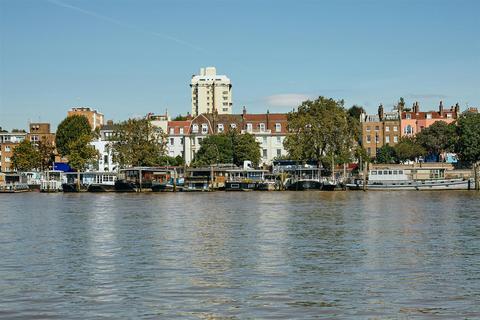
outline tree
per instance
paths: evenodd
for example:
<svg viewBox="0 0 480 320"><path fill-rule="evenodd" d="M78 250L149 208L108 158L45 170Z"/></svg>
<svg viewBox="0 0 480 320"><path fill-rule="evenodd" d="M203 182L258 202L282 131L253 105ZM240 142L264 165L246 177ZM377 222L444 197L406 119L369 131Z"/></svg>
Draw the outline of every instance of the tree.
<svg viewBox="0 0 480 320"><path fill-rule="evenodd" d="M396 156L398 162L403 162L409 160L414 160L417 158L426 154L426 150L421 146L417 144L414 138L404 137L394 147L395 152Z"/></svg>
<svg viewBox="0 0 480 320"><path fill-rule="evenodd" d="M174 121L183 121L187 120L187 116L183 116L180 114L176 116L173 120Z"/></svg>
<svg viewBox="0 0 480 320"><path fill-rule="evenodd" d="M438 157L441 153L454 151L456 140L456 126L453 124L448 124L442 121L438 121L433 124L420 132L416 136L416 142L420 145L426 150L428 154Z"/></svg>
<svg viewBox="0 0 480 320"><path fill-rule="evenodd" d="M136 166L157 166L162 164L161 157L165 155L166 151L166 137L161 128L154 127L148 119L130 119L115 126L113 136L112 147L114 159L121 167Z"/></svg>
<svg viewBox="0 0 480 320"><path fill-rule="evenodd" d="M12 160L13 167L18 171L29 171L38 168L40 163L40 155L38 151L32 143L28 140L24 140L16 146L13 151Z"/></svg>
<svg viewBox="0 0 480 320"><path fill-rule="evenodd" d="M474 163L480 161L480 114L468 113L461 116L458 121L457 132L458 137L458 141L456 146L456 150L459 155L461 160Z"/></svg>
<svg viewBox="0 0 480 320"><path fill-rule="evenodd" d="M72 143L81 137L84 136L92 137L92 131L87 118L84 116L78 115L74 115L66 118L60 123L57 129L56 136L56 145L58 153L64 157L69 155L71 150L70 151L69 147Z"/></svg>
<svg viewBox="0 0 480 320"><path fill-rule="evenodd" d="M93 164L94 160L98 160L99 155L96 149L90 144L91 138L89 135L83 135L77 139L70 142L68 146L69 153L68 155L69 165L78 171L83 171L87 168L89 164Z"/></svg>
<svg viewBox="0 0 480 320"><path fill-rule="evenodd" d="M49 168L50 165L54 162L55 158L55 148L53 144L49 141L42 141L42 140L38 142L38 144L37 149L39 153L40 159L40 168L42 171Z"/></svg>
<svg viewBox="0 0 480 320"><path fill-rule="evenodd" d="M355 127L351 125L350 118L343 106L342 101L336 101L331 98L320 97L313 101L305 101L299 106L297 111L290 112L288 115L288 125L290 133L284 141L284 146L291 158L301 160L318 160L329 166L333 155L336 162L346 162L351 155L355 138Z"/></svg>
<svg viewBox="0 0 480 320"><path fill-rule="evenodd" d="M396 162L396 154L395 149L391 146L387 144L383 146L377 150L377 154L375 160L379 163L391 164Z"/></svg>
<svg viewBox="0 0 480 320"><path fill-rule="evenodd" d="M261 157L259 144L256 140L254 136L248 133L240 134L235 131L229 131L231 132L208 136L200 142L201 146L195 157L194 165L208 165L220 163L232 163L239 166L243 164L244 161L251 161L254 166L258 165Z"/></svg>
<svg viewBox="0 0 480 320"><path fill-rule="evenodd" d="M252 134L247 133L239 134L234 131L230 135L232 136L233 146L233 162L238 166L243 165L244 161L251 161L254 166L258 166L261 158L260 149L260 145Z"/></svg>
<svg viewBox="0 0 480 320"><path fill-rule="evenodd" d="M359 119L361 114L365 112L364 108L362 106L354 105L348 109L347 112L350 117L354 119Z"/></svg>
<svg viewBox="0 0 480 320"><path fill-rule="evenodd" d="M211 135L203 139L200 143L200 148L195 157L194 163L196 166L217 164L220 163L233 163L233 143L232 134L223 133L221 134L217 134Z"/></svg>

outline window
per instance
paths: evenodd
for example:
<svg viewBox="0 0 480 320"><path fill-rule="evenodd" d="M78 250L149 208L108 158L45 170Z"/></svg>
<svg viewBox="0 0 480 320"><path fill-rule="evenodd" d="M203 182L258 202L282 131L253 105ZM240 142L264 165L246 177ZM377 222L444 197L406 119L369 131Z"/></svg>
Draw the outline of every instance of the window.
<svg viewBox="0 0 480 320"><path fill-rule="evenodd" d="M447 113L446 116L448 118L452 118L452 114L451 113Z"/></svg>
<svg viewBox="0 0 480 320"><path fill-rule="evenodd" d="M228 94L228 91L223 91L223 94L226 95Z"/></svg>
<svg viewBox="0 0 480 320"><path fill-rule="evenodd" d="M208 132L208 125L206 124L202 124L202 134L207 134Z"/></svg>
<svg viewBox="0 0 480 320"><path fill-rule="evenodd" d="M280 123L276 123L275 126L275 132L281 132L281 124Z"/></svg>
<svg viewBox="0 0 480 320"><path fill-rule="evenodd" d="M199 124L193 124L193 125L192 129L193 133L198 133L199 128L198 125Z"/></svg>
<svg viewBox="0 0 480 320"><path fill-rule="evenodd" d="M378 173L375 171L371 171L370 173L371 175L375 175Z"/></svg>
<svg viewBox="0 0 480 320"><path fill-rule="evenodd" d="M265 132L265 123L260 123L259 126L259 128L261 132Z"/></svg>
<svg viewBox="0 0 480 320"><path fill-rule="evenodd" d="M397 132L398 131L398 127L396 126L394 126L393 129L394 132Z"/></svg>
<svg viewBox="0 0 480 320"><path fill-rule="evenodd" d="M5 146L5 152L10 152L11 151L11 147L9 146Z"/></svg>
<svg viewBox="0 0 480 320"><path fill-rule="evenodd" d="M180 138L180 144L183 145L184 143L184 138L182 138L184 137Z"/></svg>
<svg viewBox="0 0 480 320"><path fill-rule="evenodd" d="M413 129L411 125L407 125L404 130L404 133L407 134L411 134L413 133Z"/></svg>
<svg viewBox="0 0 480 320"><path fill-rule="evenodd" d="M281 144L282 143L281 138L280 136L277 136L276 139L277 144Z"/></svg>
<svg viewBox="0 0 480 320"><path fill-rule="evenodd" d="M174 138L170 138L170 145L174 145Z"/></svg>
<svg viewBox="0 0 480 320"><path fill-rule="evenodd" d="M386 136L385 139L385 143L390 143L390 136Z"/></svg>
<svg viewBox="0 0 480 320"><path fill-rule="evenodd" d="M172 136L174 133L174 128L169 128L169 131Z"/></svg>
<svg viewBox="0 0 480 320"><path fill-rule="evenodd" d="M281 155L281 149L277 149L276 152L277 156L280 157Z"/></svg>
<svg viewBox="0 0 480 320"><path fill-rule="evenodd" d="M217 127L217 131L221 133L222 132L224 131L224 125L222 124L218 124Z"/></svg>
<svg viewBox="0 0 480 320"><path fill-rule="evenodd" d="M411 119L411 114L407 113L406 115L406 119Z"/></svg>
<svg viewBox="0 0 480 320"><path fill-rule="evenodd" d="M5 157L5 162L7 162L7 163L11 162L11 161L10 157Z"/></svg>
<svg viewBox="0 0 480 320"><path fill-rule="evenodd" d="M386 132L390 132L390 126L386 126L385 129Z"/></svg>
<svg viewBox="0 0 480 320"><path fill-rule="evenodd" d="M379 126L375 126L375 131L379 131Z"/></svg>
<svg viewBox="0 0 480 320"><path fill-rule="evenodd" d="M108 155L104 155L104 163L108 163Z"/></svg>
<svg viewBox="0 0 480 320"><path fill-rule="evenodd" d="M232 129L236 129L237 126L236 123L231 123L230 126Z"/></svg>
<svg viewBox="0 0 480 320"><path fill-rule="evenodd" d="M367 136L366 137L366 141L367 143L371 143L371 136L369 135Z"/></svg>
<svg viewBox="0 0 480 320"><path fill-rule="evenodd" d="M375 138L375 143L378 144L379 142L379 137L376 133Z"/></svg>
<svg viewBox="0 0 480 320"><path fill-rule="evenodd" d="M252 123L247 123L247 132L252 132Z"/></svg>
<svg viewBox="0 0 480 320"><path fill-rule="evenodd" d="M426 119L432 119L432 114L431 113L427 113L426 115Z"/></svg>
<svg viewBox="0 0 480 320"><path fill-rule="evenodd" d="M267 144L267 137L263 137L263 144Z"/></svg>
<svg viewBox="0 0 480 320"><path fill-rule="evenodd" d="M398 136L394 136L394 143L397 143L398 141Z"/></svg>
<svg viewBox="0 0 480 320"><path fill-rule="evenodd" d="M263 149L263 158L267 158L267 149Z"/></svg>
<svg viewBox="0 0 480 320"><path fill-rule="evenodd" d="M367 126L366 129L367 132L370 132L370 128L371 130L370 126Z"/></svg>
<svg viewBox="0 0 480 320"><path fill-rule="evenodd" d="M180 134L184 134L184 128L180 128L179 131Z"/></svg>

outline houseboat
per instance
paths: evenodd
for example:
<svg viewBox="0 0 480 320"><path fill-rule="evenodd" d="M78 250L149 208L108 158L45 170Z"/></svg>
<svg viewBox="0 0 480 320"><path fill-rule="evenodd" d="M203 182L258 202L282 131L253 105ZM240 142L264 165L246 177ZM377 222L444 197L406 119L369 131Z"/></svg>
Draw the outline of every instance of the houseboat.
<svg viewBox="0 0 480 320"><path fill-rule="evenodd" d="M26 192L30 191L28 185L25 180L26 180L24 176L23 178L20 174L12 173L7 173L3 175L2 180L0 184L0 193L17 193Z"/></svg>
<svg viewBox="0 0 480 320"><path fill-rule="evenodd" d="M156 173L156 179L152 183L152 192L169 192L182 191L184 187L184 176L183 178L184 172L183 167L163 167L158 169Z"/></svg>
<svg viewBox="0 0 480 320"><path fill-rule="evenodd" d="M226 181L227 171L236 168L233 164L219 164L210 166L194 168L187 169L183 191L205 191L224 190Z"/></svg>
<svg viewBox="0 0 480 320"><path fill-rule="evenodd" d="M62 183L64 172L59 170L48 170L44 173L43 177L40 182L40 192L51 193L62 191Z"/></svg>
<svg viewBox="0 0 480 320"><path fill-rule="evenodd" d="M258 169L252 169L250 161L245 161L242 169L235 169L227 170L227 173L225 185L225 191L251 191L256 189L258 183L263 182L265 174L269 171Z"/></svg>
<svg viewBox="0 0 480 320"><path fill-rule="evenodd" d="M118 178L115 182L115 192L145 192L160 191L168 186L169 179L167 174L170 170L166 170L166 167L133 167L135 168L122 169L119 173Z"/></svg>
<svg viewBox="0 0 480 320"><path fill-rule="evenodd" d="M459 190L469 190L474 188L474 181L469 177L456 175L447 168L437 167L411 167L394 166L390 167L383 167L372 169L368 171L368 177L365 189L370 190ZM347 184L347 188L353 190L363 190L363 179L356 179L351 183Z"/></svg>
<svg viewBox="0 0 480 320"><path fill-rule="evenodd" d="M117 179L117 174L113 172L95 172L93 175L93 179L89 185L88 186L87 191L90 192L114 192L115 190L115 183Z"/></svg>
<svg viewBox="0 0 480 320"><path fill-rule="evenodd" d="M320 190L322 186L321 169L317 167L309 165L304 165L302 166L297 166L293 171L290 176L285 182L285 188L292 191L315 190Z"/></svg>
<svg viewBox="0 0 480 320"><path fill-rule="evenodd" d="M265 174L263 180L256 183L256 185L255 189L259 191L271 191L280 190L280 186L281 182L279 176L275 174Z"/></svg>

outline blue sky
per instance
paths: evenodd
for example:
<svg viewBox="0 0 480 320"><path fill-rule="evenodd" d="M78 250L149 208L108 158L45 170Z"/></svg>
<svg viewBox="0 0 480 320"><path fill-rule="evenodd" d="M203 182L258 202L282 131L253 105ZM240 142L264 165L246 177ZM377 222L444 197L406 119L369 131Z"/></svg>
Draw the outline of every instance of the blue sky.
<svg viewBox="0 0 480 320"><path fill-rule="evenodd" d="M472 0L352 1L204 0L0 0L0 126L7 129L27 127L29 121L45 121L57 126L70 107L79 105L97 108L109 119L120 120L150 112L161 113L167 109L173 115L190 111L189 78L203 66L216 66L219 74L228 74L233 84L234 112L240 112L244 104L250 112L287 112L303 99L320 95L346 100L346 105L360 104L373 113L381 102L389 109L402 95L409 104L419 100L422 109L436 108L440 99L447 107L459 101L462 108L480 105L480 25L478 21L480 1Z"/></svg>

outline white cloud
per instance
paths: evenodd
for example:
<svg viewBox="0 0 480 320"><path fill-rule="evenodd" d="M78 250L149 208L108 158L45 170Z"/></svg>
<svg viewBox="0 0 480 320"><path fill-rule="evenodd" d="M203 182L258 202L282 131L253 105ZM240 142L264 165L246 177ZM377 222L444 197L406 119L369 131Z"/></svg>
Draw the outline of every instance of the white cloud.
<svg viewBox="0 0 480 320"><path fill-rule="evenodd" d="M296 107L300 105L303 101L310 99L311 98L307 95L303 94L289 93L284 93L286 94L278 94L269 96L265 98L265 100L268 106L275 107Z"/></svg>

